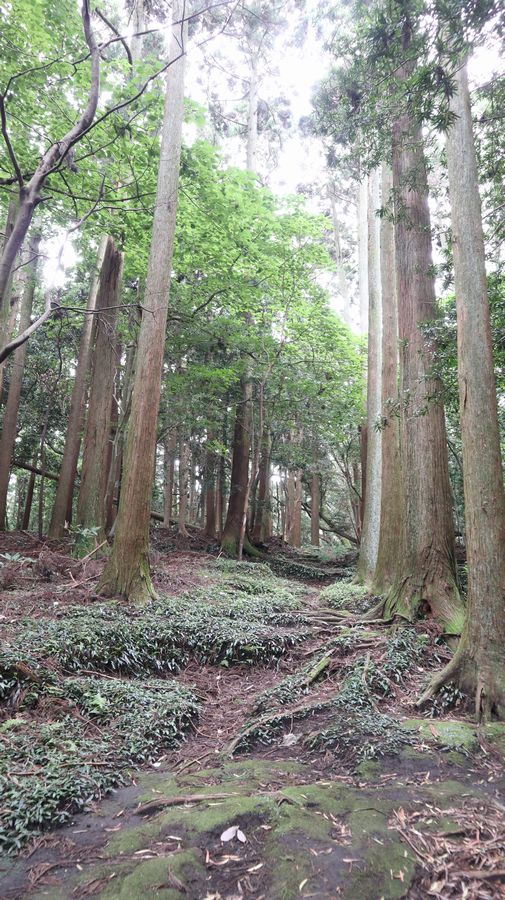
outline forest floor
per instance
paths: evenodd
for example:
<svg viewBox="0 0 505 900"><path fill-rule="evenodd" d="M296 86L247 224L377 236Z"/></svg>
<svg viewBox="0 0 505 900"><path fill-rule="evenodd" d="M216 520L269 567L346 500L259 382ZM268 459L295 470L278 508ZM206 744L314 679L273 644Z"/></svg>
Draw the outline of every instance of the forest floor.
<svg viewBox="0 0 505 900"><path fill-rule="evenodd" d="M362 617L376 602L352 582L352 556L304 555L273 544L261 562L239 564L222 558L193 531L188 542L161 528L153 531L152 563L160 601L143 610L101 600L94 593L102 561L74 560L65 544L45 543L20 533L5 535L0 546L0 831L0 898L152 897L195 900L322 898L505 898L505 727L495 723L479 728L472 723L462 696L451 687L421 712L413 704L427 678L451 655L440 634L426 622L402 628Z"/></svg>

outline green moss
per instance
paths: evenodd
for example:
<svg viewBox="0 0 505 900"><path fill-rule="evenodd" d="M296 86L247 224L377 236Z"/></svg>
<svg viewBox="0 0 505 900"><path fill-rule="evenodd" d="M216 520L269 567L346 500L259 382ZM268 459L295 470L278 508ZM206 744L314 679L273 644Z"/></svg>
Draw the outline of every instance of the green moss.
<svg viewBox="0 0 505 900"><path fill-rule="evenodd" d="M169 855L140 862L133 867L126 865L114 868L116 875L99 895L106 900L110 898L116 900L130 900L152 894L165 900L179 900L184 896L199 896L204 886L206 872L198 853L194 851L180 851ZM169 885L171 872L184 886L184 891ZM111 874L110 867L106 874Z"/></svg>
<svg viewBox="0 0 505 900"><path fill-rule="evenodd" d="M434 720L429 722L425 719L419 719L413 718L400 723L401 727L408 731L416 731L424 740L435 742L441 746L453 749L463 748L467 753L477 750L479 746L475 727L470 723L452 720Z"/></svg>
<svg viewBox="0 0 505 900"><path fill-rule="evenodd" d="M381 764L378 760L368 759L359 763L354 771L358 777L367 781L375 781L378 774L381 770Z"/></svg>
<svg viewBox="0 0 505 900"><path fill-rule="evenodd" d="M300 895L300 884L311 876L312 871L305 845L301 854L292 840L288 841L277 840L268 842L265 854L271 871L271 882L268 895L271 900L292 900Z"/></svg>
<svg viewBox="0 0 505 900"><path fill-rule="evenodd" d="M381 846L372 843L365 849L363 863L354 864L347 880L344 893L345 900L361 900L368 898L376 897L382 900L394 900L407 896L414 874L416 862L410 849L398 841L383 841Z"/></svg>
<svg viewBox="0 0 505 900"><path fill-rule="evenodd" d="M505 723L501 722L492 722L494 723L489 723L481 727L481 732L484 738L487 740L505 757Z"/></svg>

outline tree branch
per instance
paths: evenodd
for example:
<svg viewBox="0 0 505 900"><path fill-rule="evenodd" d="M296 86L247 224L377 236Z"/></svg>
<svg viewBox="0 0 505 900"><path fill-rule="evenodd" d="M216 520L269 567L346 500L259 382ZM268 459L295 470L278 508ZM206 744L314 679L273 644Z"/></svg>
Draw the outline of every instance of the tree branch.
<svg viewBox="0 0 505 900"><path fill-rule="evenodd" d="M22 173L8 133L6 113L5 108L4 95L0 95L0 113L1 129L3 138L16 175L16 180L19 184L20 188L23 186L24 182Z"/></svg>
<svg viewBox="0 0 505 900"><path fill-rule="evenodd" d="M131 67L133 65L133 61L130 49L124 37L121 36L116 28L113 24L97 6L94 10L99 17L110 29L117 37L123 46L127 55L128 61Z"/></svg>
<svg viewBox="0 0 505 900"><path fill-rule="evenodd" d="M32 334L42 326L50 317L58 307L53 306L50 293L48 292L45 299L45 310L30 326L5 345L0 351L0 364L20 346L26 342Z"/></svg>

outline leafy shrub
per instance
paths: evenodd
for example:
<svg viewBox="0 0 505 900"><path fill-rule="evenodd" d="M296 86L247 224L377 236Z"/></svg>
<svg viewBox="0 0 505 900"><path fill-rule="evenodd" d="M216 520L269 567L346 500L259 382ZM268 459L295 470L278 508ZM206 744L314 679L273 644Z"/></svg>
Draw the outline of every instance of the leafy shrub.
<svg viewBox="0 0 505 900"><path fill-rule="evenodd" d="M307 635L307 629L298 627L306 622L296 611L300 603L287 591L257 596L214 588L210 590L203 588L181 597L165 599L149 609L126 609L115 604L70 609L60 620L40 620L34 625L27 625L17 634L16 643L35 658L52 657L66 672L77 672L83 669L129 675L174 673L187 663L189 656L210 664L272 663Z"/></svg>

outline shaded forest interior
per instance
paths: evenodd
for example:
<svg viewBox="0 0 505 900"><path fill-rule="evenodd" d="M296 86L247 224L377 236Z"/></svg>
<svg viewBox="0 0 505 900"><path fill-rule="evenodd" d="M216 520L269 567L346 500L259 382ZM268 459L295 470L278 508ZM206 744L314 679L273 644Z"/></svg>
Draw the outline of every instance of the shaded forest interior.
<svg viewBox="0 0 505 900"><path fill-rule="evenodd" d="M488 898L505 896L505 566L504 147L503 11L498 4L432 0L337 4L290 0L262 3L130 0L39 2L15 0L0 12L0 762L0 896L7 898L51 896L238 898Z"/></svg>

